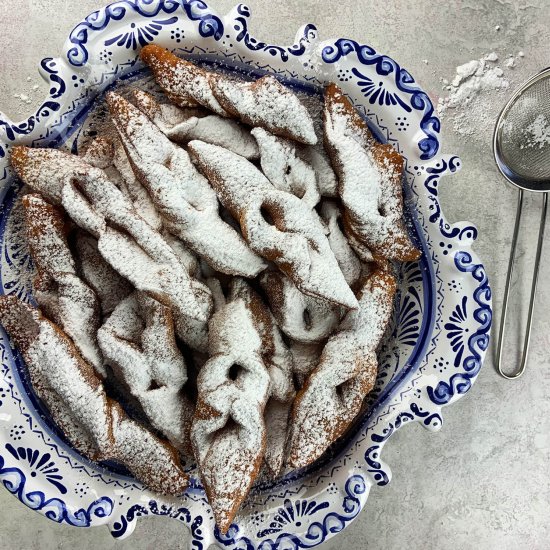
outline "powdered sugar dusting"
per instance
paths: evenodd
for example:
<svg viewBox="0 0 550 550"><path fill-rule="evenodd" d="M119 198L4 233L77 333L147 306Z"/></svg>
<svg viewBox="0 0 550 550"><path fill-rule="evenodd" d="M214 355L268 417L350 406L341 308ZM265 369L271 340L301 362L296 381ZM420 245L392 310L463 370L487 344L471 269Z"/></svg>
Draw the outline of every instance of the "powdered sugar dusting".
<svg viewBox="0 0 550 550"><path fill-rule="evenodd" d="M140 403L152 426L164 434L177 449L187 453L190 448L189 437L190 422L194 409L181 391L187 379L185 362L175 342L172 316L169 309L146 295L134 293L121 302L99 330L98 339L103 353L117 374L122 378L132 394Z"/></svg>
<svg viewBox="0 0 550 550"><path fill-rule="evenodd" d="M219 526L223 530L227 529L238 507L247 493L259 470L265 447L265 431L263 412L268 397L270 377L261 357L262 341L257 329L252 312L243 297L233 296L227 304L214 314L210 323L210 358L202 368L197 381L199 400L192 427L192 441L204 483Z"/></svg>
<svg viewBox="0 0 550 550"><path fill-rule="evenodd" d="M340 318L340 308L327 301L303 294L289 278L278 272L268 272L261 277L260 282L268 298L271 309L282 331L289 337L296 341L306 343L319 342L327 338L338 325Z"/></svg>
<svg viewBox="0 0 550 550"><path fill-rule="evenodd" d="M91 367L81 358L69 339L53 324L41 316L38 311L12 297L3 297L0 301L0 320L21 348L32 379L42 397L53 402L50 408L63 427L67 436L79 449L93 452L92 458L120 460L142 481L152 489L167 494L181 493L187 485L187 478L177 463L173 451L150 432L127 417L118 404L107 398L103 386Z"/></svg>
<svg viewBox="0 0 550 550"><path fill-rule="evenodd" d="M146 116L119 95L110 94L108 98L109 107L116 126L130 159L158 209L164 217L167 229L182 240L196 253L206 258L209 263L221 272L237 275L254 276L264 268L264 262L252 252L238 232L220 218L217 197L204 176L200 174L192 164L186 151L172 143Z"/></svg>
<svg viewBox="0 0 550 550"><path fill-rule="evenodd" d="M443 79L443 85L447 95L439 99L437 109L440 117L451 122L456 133L476 139L485 139L487 129L492 129L498 113L504 102L504 94L510 87L512 80L514 67L522 62L523 52L519 52L516 56L512 55L503 59L494 51L477 59L472 60L457 67L456 72L451 82Z"/></svg>
<svg viewBox="0 0 550 550"><path fill-rule="evenodd" d="M101 254L114 269L138 288L171 305L174 309L179 337L197 347L205 344L196 338L189 325L194 319L205 328L211 306L204 293L210 294L206 288L198 289L171 248L158 233L137 214L133 205L107 177L102 170L92 167L77 157L56 150L22 149L27 160L20 175L27 184L59 201L76 224L98 237L98 248Z"/></svg>
<svg viewBox="0 0 550 550"><path fill-rule="evenodd" d="M98 337L114 392L146 425L135 423L106 393L89 365L54 324L46 338L58 339L54 350L40 336L40 312L22 315L19 305L0 298L0 317L25 353L34 386L74 445L93 459L118 459L153 490L176 495L188 484L179 459L193 452L220 530L225 533L263 466L271 479L279 475L287 458L294 468L310 463L349 426L373 385L377 370L376 349L391 311L395 284L375 239L384 240L400 250L411 251L402 226L401 157L392 149L375 142L357 111L341 102L338 88L330 84L324 97L337 102L324 112L328 136L323 135L322 114L326 104L316 96L297 95L270 76L248 83L202 69L154 45L141 50L174 105L165 104L157 91L121 90L106 97L111 119L93 122L96 138L80 158L54 151L15 147L12 163L24 181L66 210L72 221L70 243L76 250L76 266L66 242L49 228L38 249L63 273L52 278L53 270L40 270L34 289L44 312L54 320L70 306L68 334L76 339L84 296L74 283L79 281L100 304ZM68 363L45 373L33 366L65 352ZM478 68L471 64L460 69L456 87L474 77ZM68 375L71 369L78 369L76 387L51 377ZM168 438L160 441L146 426ZM495 56L487 56L486 64L497 62Z"/></svg>
<svg viewBox="0 0 550 550"><path fill-rule="evenodd" d="M174 142L184 144L194 139L199 139L203 141L224 147L249 159L258 158L259 154L257 144L246 128L233 120L214 115L199 116L195 115L196 109L182 109L172 105L158 104L152 95L139 90L135 90L133 96L138 108L151 119L164 134Z"/></svg>
<svg viewBox="0 0 550 550"><path fill-rule="evenodd" d="M252 126L259 126L277 135L292 138L300 142L313 145L318 141L311 118L307 110L296 96L271 76L266 76L253 83L240 82L226 78L215 78L212 82L214 94L228 111L240 117L243 122Z"/></svg>
<svg viewBox="0 0 550 550"><path fill-rule="evenodd" d="M220 115L225 116L225 111L211 91L211 76L207 71L187 61L177 57L166 50L155 45L149 45L142 49L140 56L152 69L158 83L168 95L171 100L181 106L189 106L195 104L201 105Z"/></svg>
<svg viewBox="0 0 550 550"><path fill-rule="evenodd" d="M296 341L292 343L291 350L293 357L294 370L297 380L299 388L303 387L305 381L309 375L317 366L320 360L322 351L324 347L324 342L320 343L307 344Z"/></svg>
<svg viewBox="0 0 550 550"><path fill-rule="evenodd" d="M97 330L99 326L99 305L95 293L77 276L75 264L65 236L66 229L62 211L46 202L39 194L28 194L23 199L24 211L31 254L37 268L38 274L35 284L35 294L37 301L50 317L58 322L71 338L84 358L92 364L102 378L106 375L96 337Z"/></svg>
<svg viewBox="0 0 550 550"><path fill-rule="evenodd" d="M375 142L364 121L338 87L330 85L327 90L325 104L325 137L334 166L340 177L340 195L347 217L349 231L374 252L386 258L404 261L416 259L419 254L411 242L406 228L403 222L403 212L401 182L403 159L390 145L381 145Z"/></svg>
<svg viewBox="0 0 550 550"><path fill-rule="evenodd" d="M95 443L105 456L109 456L111 446L110 423L106 398L101 385L93 378L89 372L83 371L83 365L70 349L70 345L58 334L50 323L42 320L38 337L32 342L25 355L26 361L30 368L35 369L39 378L64 402L71 412L73 417L77 419L94 438Z"/></svg>
<svg viewBox="0 0 550 550"><path fill-rule="evenodd" d="M260 161L263 173L276 188L293 194L303 200L303 202L313 208L318 203L320 196L315 172L311 166L298 156L295 145L289 140L275 136L262 128L254 128L251 133L255 138L260 149Z"/></svg>
<svg viewBox="0 0 550 550"><path fill-rule="evenodd" d="M352 308L356 306L356 301L343 276L328 243L318 216L299 199L289 193L275 189L261 172L246 159L219 147L193 140L189 145L189 151L201 171L206 174L223 204L240 222L243 234L254 251L279 265L303 292Z"/></svg>
<svg viewBox="0 0 550 550"><path fill-rule="evenodd" d="M308 379L303 389L298 395L293 408L293 429L290 456L291 465L295 467L305 466L321 455L329 444L345 430L358 412L364 397L373 387L377 370L376 349L382 337L392 312L395 289L395 280L385 269L377 268L365 281L359 295L359 309L348 312L334 335L330 338L323 351L320 362Z"/></svg>
<svg viewBox="0 0 550 550"><path fill-rule="evenodd" d="M539 114L532 123L527 126L523 131L525 138L525 143L521 145L521 148L537 148L542 149L550 144L550 124L545 115Z"/></svg>
<svg viewBox="0 0 550 550"><path fill-rule="evenodd" d="M348 241L340 226L342 214L336 203L332 201L324 200L321 206L321 217L327 226L329 243L333 251L344 276L348 284L352 286L356 283L360 276L362 267L361 262L353 250Z"/></svg>
<svg viewBox="0 0 550 550"><path fill-rule="evenodd" d="M265 455L264 459L267 466L272 477L275 478L279 475L286 457L286 448L288 436L288 431L291 403L281 403L272 399L266 407L265 414L265 420L267 437Z"/></svg>
<svg viewBox="0 0 550 550"><path fill-rule="evenodd" d="M97 240L90 235L83 232L78 232L75 239L75 245L78 262L79 273L82 278L95 292L99 300L102 315L108 315L114 310L118 303L126 297L131 292L132 288L130 284L115 271L111 267L102 257L97 247Z"/></svg>

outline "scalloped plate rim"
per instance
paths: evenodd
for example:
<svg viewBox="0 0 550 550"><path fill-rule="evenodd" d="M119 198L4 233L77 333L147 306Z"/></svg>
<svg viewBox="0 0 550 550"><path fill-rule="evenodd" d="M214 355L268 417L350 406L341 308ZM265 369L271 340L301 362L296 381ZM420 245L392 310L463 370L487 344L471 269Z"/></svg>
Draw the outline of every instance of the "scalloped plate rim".
<svg viewBox="0 0 550 550"><path fill-rule="evenodd" d="M182 16L184 23L196 23L198 30L197 40L216 40L216 43L224 37L216 38L216 18L222 26L229 21L236 24L238 16L242 29L237 29L242 35L238 46L246 46L251 57L258 56L256 60L275 58L274 68L279 66L277 56L281 57L280 65L293 60L291 56L304 57L304 62L311 62L315 54L321 56L325 65L340 63L341 67L347 66L347 55L351 53L379 64L382 72L391 69L385 76L395 69L395 83L400 90L399 83L413 92L407 91L422 104L424 109L419 131L425 135L416 144L420 150L418 165L423 161L425 165L417 173L417 178L424 178L422 193L432 193L432 203L438 215L435 219L439 224L441 243L452 248L453 244L459 248L452 257L457 270L473 277L480 284L474 287L473 295L474 301L479 307L473 312L479 316L476 320L481 328L479 342L475 341L477 357L473 368L466 364L464 372L457 371L458 379L454 382L452 376L446 383L444 377L438 378L436 374L421 373L415 380L415 372L409 372L405 380L400 381L386 401L375 411L371 411L364 421L368 425L367 434L372 424L371 440L378 443L374 452L369 448L365 454L365 459L372 470L366 473L364 467L349 471L345 483L338 488L338 495L344 495L344 505L347 501L352 511L350 515L338 514L336 502L328 504L327 514L317 528L318 511L306 514L300 507L305 508L301 503L307 501L299 499L289 500L289 508L279 508L279 514L286 512L293 517L299 513L307 517L308 535L314 526L322 534L317 539L292 532L284 533L284 526L291 521L283 522L280 530L275 529L260 540L247 538L248 532L240 532L238 528L230 530L227 537L222 537L215 531L216 542L226 547L234 547L248 542L256 548L254 540L260 543L258 547L264 550L285 541L297 548L313 547L334 535L356 518L365 504L371 484L385 485L389 480L391 475L388 467L379 458L382 448L392 434L407 422L420 421L429 429L438 429L441 425L440 408L455 401L467 392L475 381L483 360L488 343L488 337L491 321L491 304L490 289L482 264L470 248L477 235L477 229L466 221L450 225L445 221L437 197L437 184L441 176L455 172L460 164L459 158L448 155L438 154L439 144L439 121L433 112L433 106L421 88L417 86L409 73L388 57L378 53L368 46L362 45L348 39L329 40L323 41L321 45L325 44L323 51L315 53L315 47L319 46L316 30L313 25L305 25L298 31L296 42L293 46L288 47L265 44L251 36L247 29L247 20L250 16L250 11L244 5L239 5L225 16L220 18L201 0L166 0L162 1L150 0L124 0L102 8L84 20L98 21L110 10L116 10L117 7L135 10L127 17L145 21L151 17L150 12L145 15L138 10L154 10L163 5L153 17L155 17L163 10L172 15L180 9L186 11ZM117 520L111 516L116 506L112 503L111 509L101 497L90 504L83 514L90 524L100 524L109 523L114 536L121 538L128 535L134 529L137 517L153 514L164 515L178 518L190 527L193 537L193 542L199 546L215 540L201 532L202 519L198 526L198 515L194 518L187 508L177 508L175 501L168 504L162 504L162 499L150 500L142 510L129 510ZM57 117L43 115L44 106L55 98L58 91L53 85L51 94L33 116L16 124L0 114L0 137L5 134L6 139L0 139L1 153L5 154L5 143L16 141L8 139L10 130L27 127L38 120L36 127L40 127L42 115L47 117L41 122L44 128L61 116L64 109L60 109ZM41 75L55 84L55 77L64 71L69 75L74 74L77 80L89 67L85 62L80 65L58 59L46 58L41 62ZM414 387L421 387L421 381L429 399L423 394L420 401L428 410L423 409L410 400L406 402L404 396L409 390L403 389L411 382ZM56 521L77 524L81 520L71 513L70 506L66 505L48 517ZM25 504L44 513L50 500L55 502L55 498L45 500L38 506L21 491L24 484L16 490L16 494ZM427 354L418 370L428 370L429 358L438 348L432 332L426 343ZM126 40L139 40L131 29L135 28L124 22L125 16L119 21L113 20L120 28L120 36L127 36ZM0 454L0 478L8 490L15 488L10 479L6 478L4 464L6 455L2 456L3 450ZM69 52L69 47L78 49L74 39L85 22L81 22L73 30L65 45L65 51ZM430 236L422 225L420 214L425 218L428 214L427 208L416 213L415 222L422 230L417 229L422 238ZM447 324L451 325L452 320L458 326L461 321L461 315L466 316L466 303L462 312L459 303L455 321L452 313ZM385 89L382 94L386 93L387 101L404 102L397 93ZM21 447L16 448L12 446L16 451L14 460L21 461L27 460L27 452ZM104 28L96 31L90 30L91 43L106 30L113 21L108 21ZM31 475L33 465L29 461L30 469L18 463L21 468L16 468L25 478L24 473ZM372 87L372 78L359 73L364 78L363 85ZM160 29L153 29L163 33L163 27L172 24L153 21ZM45 478L50 484L55 485L56 479L54 473ZM426 247L435 255L436 246L432 243L427 242ZM386 427L376 434L376 427L381 421ZM400 143L388 131L388 137L400 147ZM437 264L428 263L432 267L446 265L442 260ZM418 204L422 197L413 190ZM333 48L324 58L325 48ZM366 74L365 66L355 62ZM23 143L27 134L22 133L23 138L17 141ZM442 296L440 306L434 300L434 307L440 307L443 302ZM277 534L276 542L268 537ZM329 522L336 522L337 527L329 526ZM5 198L5 189L2 189L2 202ZM434 285L434 291L444 293ZM341 56L331 60L330 55ZM431 396L426 388L432 388ZM409 155L410 162L415 155ZM433 230L433 224L426 226ZM8 179L5 171L3 179ZM360 444L353 441L352 446ZM82 46L88 43L86 38ZM430 151L431 157L427 154L426 150ZM412 166L408 166L410 175ZM438 327L441 333L445 329ZM439 317L432 322L437 323ZM64 97L61 92L58 97Z"/></svg>

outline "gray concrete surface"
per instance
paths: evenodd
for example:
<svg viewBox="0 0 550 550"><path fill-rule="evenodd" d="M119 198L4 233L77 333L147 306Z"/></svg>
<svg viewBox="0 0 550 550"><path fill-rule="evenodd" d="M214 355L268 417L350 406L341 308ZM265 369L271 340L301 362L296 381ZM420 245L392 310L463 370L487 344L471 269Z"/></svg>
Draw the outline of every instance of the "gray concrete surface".
<svg viewBox="0 0 550 550"><path fill-rule="evenodd" d="M472 392L445 413L443 431L434 435L415 425L398 432L384 451L384 459L391 465L394 475L391 485L373 490L365 512L345 532L323 546L327 549L391 549L424 550L469 549L493 550L550 548L550 375L549 363L550 335L550 258L546 256L541 269L541 282L529 369L524 378L512 383L497 377L490 356ZM322 37L346 36L371 44L406 66L435 100L442 93L440 77L452 77L456 66L494 50L503 55L523 50L526 58L514 69L514 82L519 83L530 74L550 64L550 3L546 0L515 1L493 0L368 0L341 0L332 3L312 0L248 0L253 12L252 30L260 37L277 42L290 42L301 22L315 21ZM497 320L504 282L514 209L515 192L504 185L493 164L490 148L491 125L469 139L457 134L444 124L444 151L460 154L465 168L442 188L442 203L450 221L466 219L476 223L481 233L476 248L485 262L491 279ZM0 108L11 114L24 115L43 94L35 69L41 57L57 54L70 28L83 16L104 3L100 0L2 0L0 7ZM29 549L79 548L156 549L187 548L187 533L180 525L157 518L142 521L131 539L117 544L104 529L80 530L56 525L26 508L4 491L0 491L0 548ZM520 246L520 265L513 320L519 324L527 296L526 280L532 261L539 204L538 200L528 200L525 233ZM509 337L506 356L516 362L519 337ZM232 0L211 0L217 11L226 12L233 4ZM29 105L12 96L23 91L32 98Z"/></svg>

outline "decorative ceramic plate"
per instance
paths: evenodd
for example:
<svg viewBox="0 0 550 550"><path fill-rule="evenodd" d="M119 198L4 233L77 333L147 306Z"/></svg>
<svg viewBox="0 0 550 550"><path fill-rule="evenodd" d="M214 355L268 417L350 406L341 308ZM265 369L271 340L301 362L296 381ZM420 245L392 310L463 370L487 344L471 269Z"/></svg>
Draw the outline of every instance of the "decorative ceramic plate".
<svg viewBox="0 0 550 550"><path fill-rule="evenodd" d="M460 169L460 159L440 152L440 124L429 97L397 62L367 46L345 38L320 42L314 25L302 26L292 47L265 44L248 33L250 10L241 4L222 18L200 0L123 0L91 14L70 33L61 58L46 58L41 63L41 75L50 83L49 95L33 116L17 124L0 114L0 183L1 293L30 297L32 268L26 248L16 201L20 188L9 167L10 149L17 144L54 147L64 145L75 151L90 132L85 121L105 90L121 80L151 79L138 60L139 48L153 41L197 62L255 76L270 72L292 87L318 96L327 82L335 81L353 101L380 140L392 143L406 158L405 190L406 214L417 244L424 251L420 262L400 266L400 284L393 321L380 354L380 369L377 384L360 419L317 463L305 470L294 472L275 483L257 484L226 536L219 534L196 472L192 470L192 487L180 498L166 499L147 491L116 464L93 464L70 447L32 391L21 359L1 330L0 417L0 479L7 490L32 509L57 522L82 527L108 525L114 537L123 538L131 533L140 517L156 514L178 520L190 529L192 547L201 549L214 543L227 548L312 548L341 531L360 514L372 485L387 485L392 474L381 460L382 449L393 433L407 423L418 421L432 431L441 428L441 409L463 396L471 387L480 370L489 340L491 320L491 293L484 268L471 247L478 231L469 223L448 224L437 199L440 179Z"/></svg>

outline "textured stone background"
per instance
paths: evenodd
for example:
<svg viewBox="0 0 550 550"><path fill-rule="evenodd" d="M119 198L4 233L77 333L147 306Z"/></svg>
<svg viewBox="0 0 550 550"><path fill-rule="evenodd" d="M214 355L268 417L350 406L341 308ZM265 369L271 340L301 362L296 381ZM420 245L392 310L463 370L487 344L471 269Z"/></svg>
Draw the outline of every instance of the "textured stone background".
<svg viewBox="0 0 550 550"><path fill-rule="evenodd" d="M550 341L549 290L550 258L546 258L541 269L541 282L529 370L523 379L511 383L496 376L490 356L472 392L445 413L443 431L432 435L416 424L397 433L384 451L384 458L393 468L393 482L383 489L374 488L360 518L323 548L436 550L455 549L550 549L550 377L549 358ZM368 0L341 0L330 3L312 0L248 0L253 13L252 33L271 42L290 43L299 25L310 20L318 26L321 37L344 36L368 43L405 65L436 101L442 92L440 77L452 78L456 66L494 50L502 57L523 50L526 56L512 73L515 84L549 64L550 4L547 0L514 1L494 0ZM490 149L491 125L469 139L457 134L443 122L444 151L460 154L465 168L443 185L441 202L450 221L472 220L480 230L477 248L490 274L497 320L511 236L515 194L496 173ZM46 92L35 70L41 57L57 55L69 31L81 18L105 3L100 0L1 0L0 7L0 109L11 115L27 115ZM81 530L60 526L27 509L5 491L0 491L0 547L21 549L92 548L144 549L187 548L187 533L179 524L155 518L140 522L132 538L116 544L105 529ZM532 262L540 199L529 200L521 248L515 312L518 319L526 311L527 292L526 281ZM511 362L516 361L520 337L510 337L506 355ZM213 7L222 14L232 8L233 0L211 0ZM22 92L31 97L30 105L13 96Z"/></svg>

